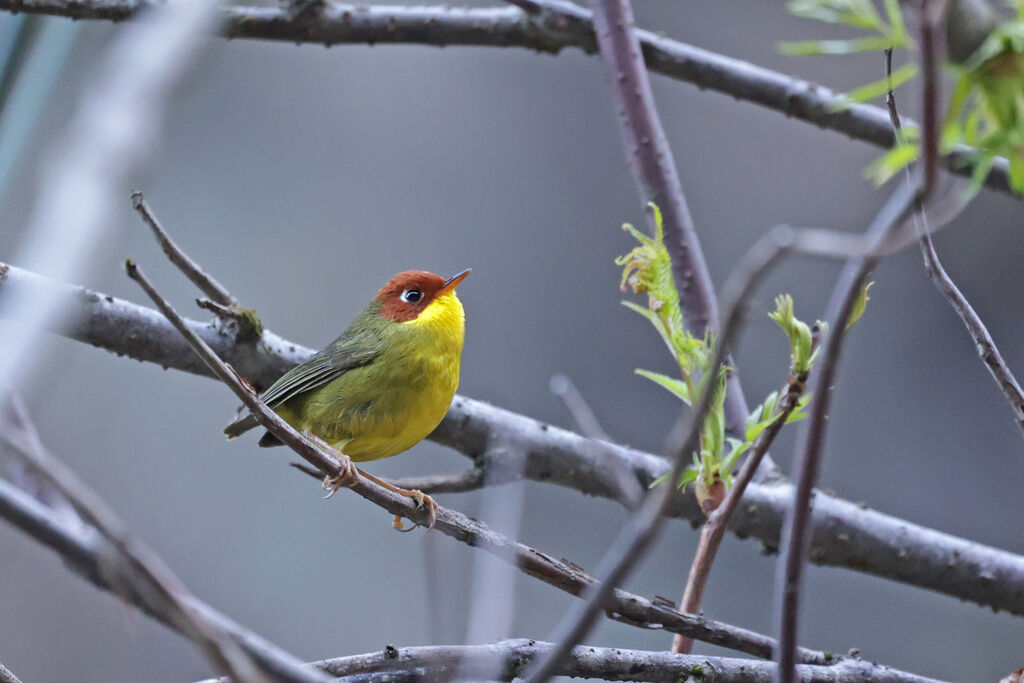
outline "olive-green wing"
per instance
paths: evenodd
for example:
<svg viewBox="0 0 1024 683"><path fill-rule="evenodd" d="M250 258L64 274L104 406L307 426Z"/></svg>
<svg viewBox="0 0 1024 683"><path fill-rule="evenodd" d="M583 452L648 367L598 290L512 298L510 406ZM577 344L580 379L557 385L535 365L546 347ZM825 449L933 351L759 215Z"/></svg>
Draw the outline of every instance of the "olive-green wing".
<svg viewBox="0 0 1024 683"><path fill-rule="evenodd" d="M300 394L316 388L340 376L349 370L369 364L380 351L383 342L378 335L368 330L340 337L308 360L294 367L275 382L261 397L268 406L274 407ZM259 422L251 415L247 415L225 428L224 432L229 438L234 438L256 426Z"/></svg>

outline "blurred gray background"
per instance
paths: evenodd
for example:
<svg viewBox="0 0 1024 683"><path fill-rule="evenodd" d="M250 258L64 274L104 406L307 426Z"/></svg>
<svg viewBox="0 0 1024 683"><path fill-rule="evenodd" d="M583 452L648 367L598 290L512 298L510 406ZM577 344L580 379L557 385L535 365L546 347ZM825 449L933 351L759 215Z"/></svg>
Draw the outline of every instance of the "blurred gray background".
<svg viewBox="0 0 1024 683"><path fill-rule="evenodd" d="M460 291L468 315L461 392L552 423L571 426L547 382L556 372L571 376L615 439L657 452L681 407L664 390L633 374L634 367L671 371L660 341L646 322L621 306L614 257L633 247L620 223L644 223L599 61L571 49L556 58L515 49L358 46L332 48L212 39L171 106L160 150L124 189L125 203L82 284L141 302L144 296L121 274L124 257L136 258L168 297L195 318L194 290L169 266L127 203L130 188L142 189L172 236L276 332L315 348L334 338L394 271L418 267L447 274L474 267ZM475 552L439 534L396 534L386 513L346 492L324 502L315 483L287 468L287 452L257 450L254 437L226 444L219 432L237 406L226 387L56 338L48 343L28 401L46 443L109 501L200 597L303 658L312 659L407 645L465 641ZM846 497L924 525L1022 553L1024 447L1008 406L976 357L965 329L924 276L918 252L910 249L881 266L868 312L848 343L832 413L822 483ZM714 279L719 285L750 243L776 222L860 231L886 196L860 177L878 150L692 86L654 76L655 93ZM28 681L189 681L212 673L188 643L67 572L53 555L6 526L0 526L0 660ZM991 681L1024 664L1024 620L844 570L810 568L801 643L841 653L854 646L872 660L955 681ZM776 41L834 35L821 25L791 19L780 3L637 1L638 23L688 42L846 90L880 77L881 58L794 58L778 55ZM1022 203L984 192L936 242L947 266L986 321L1010 365L1024 373ZM739 350L738 366L752 404L785 381L788 348L766 314L776 293L790 291L807 319L820 316L837 267L793 258L758 290ZM626 517L620 506L530 482L519 536L524 542L592 569ZM38 159L67 121L84 77L117 27L82 21L75 49L6 195L0 232L3 259L15 252L31 204L39 199ZM709 616L770 633L774 558L762 556L758 543L727 538L711 579L704 607ZM688 524L673 521L628 588L678 598L698 535ZM547 638L574 598L518 575L512 636ZM369 469L386 477L455 471L468 466L465 457L427 442ZM668 648L670 636L603 621L588 643L652 649ZM476 516L481 496L441 495L442 503ZM789 429L772 452L784 469L791 463L794 431Z"/></svg>

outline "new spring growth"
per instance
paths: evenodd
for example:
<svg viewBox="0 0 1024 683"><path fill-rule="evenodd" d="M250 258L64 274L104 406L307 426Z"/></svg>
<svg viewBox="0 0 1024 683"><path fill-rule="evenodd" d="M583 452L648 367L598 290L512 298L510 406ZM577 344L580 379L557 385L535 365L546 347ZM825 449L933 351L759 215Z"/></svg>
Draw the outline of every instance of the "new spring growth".
<svg viewBox="0 0 1024 683"><path fill-rule="evenodd" d="M714 353L715 337L709 333L702 340L686 332L677 291L672 278L670 257L663 243L661 212L651 203L657 231L653 240L627 224L623 226L640 244L614 262L623 268L621 289L630 287L635 294L647 294L647 308L625 300L624 305L647 318L659 333L679 367L681 378L637 368L636 373L653 381L690 406L710 377L715 380L708 416L700 431L699 452L693 453L693 465L685 470L677 484L680 488L693 482L697 499L706 515L717 508L733 483L733 472L740 458L753 444L760 434L781 417L779 392L773 392L751 412L744 426L743 438L726 437L724 408L728 367L708 368ZM776 310L769 315L788 337L790 344L790 378L805 376L818 357L811 328L795 316L792 297L787 294L776 298ZM804 409L811 397L804 395L786 419L787 424L807 417ZM863 289L848 324L852 325L862 315L867 302L869 284ZM827 325L818 322L820 334L826 333ZM653 484L664 483L664 477Z"/></svg>
<svg viewBox="0 0 1024 683"><path fill-rule="evenodd" d="M998 156L1005 156L1009 161L1009 178L1011 186L1019 193L1024 193L1024 0L1010 0L1008 4L1016 9L1016 19L1006 21L996 28L964 64L950 67L958 79L952 94L942 136L943 152L959 144L967 144L978 149L973 156L974 169L969 193L977 193Z"/></svg>
<svg viewBox="0 0 1024 683"><path fill-rule="evenodd" d="M973 169L968 198L978 192L990 170L1001 156L1009 160L1009 183L1016 192L1024 194L1024 0L1005 0L1016 15L1002 19L974 52L965 58L958 55L945 65L956 80L942 128L941 149L945 154L961 144L975 148L969 159ZM857 33L857 37L838 40L814 40L780 44L780 51L792 55L842 55L866 51L880 52L892 48L914 50L918 48L907 34L900 3L896 0L883 0L881 12L872 0L790 0L788 10L799 17L845 26ZM894 146L865 169L865 176L880 186L916 161L920 153L919 129L905 126ZM908 62L884 77L848 92L833 108L839 110L853 104L881 97L913 79L918 71L915 63Z"/></svg>

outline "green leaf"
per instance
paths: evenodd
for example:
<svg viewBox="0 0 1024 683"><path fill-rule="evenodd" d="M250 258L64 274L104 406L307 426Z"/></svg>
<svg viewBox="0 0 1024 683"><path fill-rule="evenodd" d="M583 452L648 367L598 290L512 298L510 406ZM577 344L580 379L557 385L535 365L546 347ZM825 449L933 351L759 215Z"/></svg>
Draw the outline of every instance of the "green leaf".
<svg viewBox="0 0 1024 683"><path fill-rule="evenodd" d="M904 45L908 42L908 38L902 13L900 6L899 0L884 0L885 9L890 28L890 35L896 44L900 45Z"/></svg>
<svg viewBox="0 0 1024 683"><path fill-rule="evenodd" d="M852 309L846 325L846 330L848 330L859 321L866 309L867 302L870 300L869 293L870 288L875 284L873 281L866 283L861 289Z"/></svg>
<svg viewBox="0 0 1024 683"><path fill-rule="evenodd" d="M633 302L629 301L621 301L621 304L631 310L643 316L656 325L658 324L658 317L656 313Z"/></svg>
<svg viewBox="0 0 1024 683"><path fill-rule="evenodd" d="M816 20L828 23L842 24L855 28L866 30L879 30L884 25L881 18L870 0L791 0L787 5L787 10L795 16Z"/></svg>
<svg viewBox="0 0 1024 683"><path fill-rule="evenodd" d="M728 440L732 448L730 452L722 461L720 468L720 475L726 482L727 486L731 486L732 471L736 468L739 459L751 446L753 442L747 441L741 441L737 439L731 438Z"/></svg>
<svg viewBox="0 0 1024 683"><path fill-rule="evenodd" d="M870 51L881 51L894 46L892 39L887 35L840 40L816 40L785 42L779 43L778 49L783 54L791 56L830 55L844 55Z"/></svg>
<svg viewBox="0 0 1024 683"><path fill-rule="evenodd" d="M917 159L920 153L920 148L919 144L900 142L869 165L864 171L864 176L878 186L883 185Z"/></svg>
<svg viewBox="0 0 1024 683"><path fill-rule="evenodd" d="M791 350L791 370L796 373L803 373L810 369L813 356L811 350L813 339L810 327L795 316L793 300L787 293L776 297L776 310L768 314L770 318L778 324L790 340Z"/></svg>
<svg viewBox="0 0 1024 683"><path fill-rule="evenodd" d="M689 389L684 381L659 373L641 369L636 369L635 373L656 383L664 388L688 405L691 405L691 399L689 393Z"/></svg>
<svg viewBox="0 0 1024 683"><path fill-rule="evenodd" d="M695 482L699 475L699 470L693 467L687 467L680 476L677 486L680 488L684 487L688 484ZM659 479L659 481L666 479L668 475L665 475Z"/></svg>
<svg viewBox="0 0 1024 683"><path fill-rule="evenodd" d="M847 109L851 104L865 102L884 95L890 90L890 78L883 78L855 89L845 94L840 100L829 105L829 109L832 113ZM919 72L916 63L907 63L892 73L891 86L894 90L912 79Z"/></svg>
<svg viewBox="0 0 1024 683"><path fill-rule="evenodd" d="M798 400L794 409L786 419L785 424L797 422L804 419L808 416L805 410L812 398L812 394L808 392L802 395Z"/></svg>

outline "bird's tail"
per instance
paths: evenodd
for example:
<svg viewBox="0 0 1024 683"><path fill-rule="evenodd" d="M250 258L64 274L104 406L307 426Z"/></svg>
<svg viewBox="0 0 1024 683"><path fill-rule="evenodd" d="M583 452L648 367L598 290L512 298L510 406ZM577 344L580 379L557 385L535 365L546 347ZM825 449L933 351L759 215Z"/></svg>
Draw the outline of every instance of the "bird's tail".
<svg viewBox="0 0 1024 683"><path fill-rule="evenodd" d="M257 419L252 414L249 414L237 420L226 427L223 431L229 440L236 438L242 434L255 427L259 424Z"/></svg>

